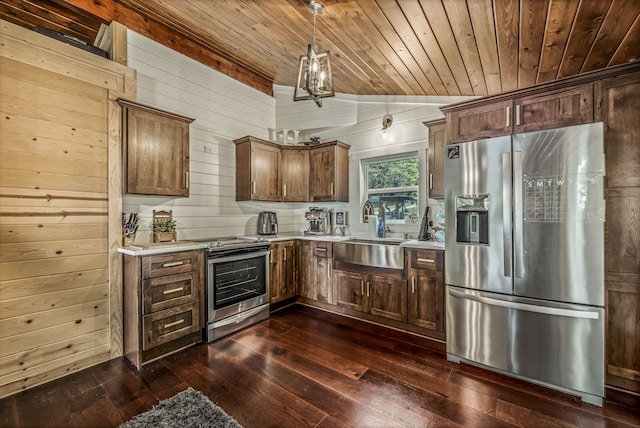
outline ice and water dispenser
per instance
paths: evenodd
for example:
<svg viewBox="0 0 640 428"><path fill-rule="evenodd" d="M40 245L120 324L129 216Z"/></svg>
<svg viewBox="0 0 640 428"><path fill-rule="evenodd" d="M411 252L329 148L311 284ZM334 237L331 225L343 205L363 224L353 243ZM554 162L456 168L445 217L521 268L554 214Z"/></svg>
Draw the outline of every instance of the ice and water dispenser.
<svg viewBox="0 0 640 428"><path fill-rule="evenodd" d="M489 244L489 218L488 214L489 194L483 194L481 195L460 195L456 196L456 239L457 243L470 244Z"/></svg>

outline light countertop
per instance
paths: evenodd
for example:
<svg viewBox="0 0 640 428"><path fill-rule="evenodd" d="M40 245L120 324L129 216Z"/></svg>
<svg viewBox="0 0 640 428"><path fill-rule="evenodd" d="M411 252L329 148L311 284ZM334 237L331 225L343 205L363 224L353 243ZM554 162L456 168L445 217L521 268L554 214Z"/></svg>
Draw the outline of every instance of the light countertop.
<svg viewBox="0 0 640 428"><path fill-rule="evenodd" d="M122 247L118 248L118 252L133 256L143 256L163 254L181 251L186 251L203 249L207 247L207 244L190 241L178 241L174 242L156 243L137 244L127 247Z"/></svg>

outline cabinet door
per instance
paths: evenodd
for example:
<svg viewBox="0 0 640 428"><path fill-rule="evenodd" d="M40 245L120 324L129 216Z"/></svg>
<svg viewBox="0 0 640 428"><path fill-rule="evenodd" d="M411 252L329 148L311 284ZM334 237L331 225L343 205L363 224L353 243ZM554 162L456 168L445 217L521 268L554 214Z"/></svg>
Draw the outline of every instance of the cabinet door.
<svg viewBox="0 0 640 428"><path fill-rule="evenodd" d="M455 143L512 134L513 130L512 111L513 100L504 100L485 105L447 113L447 124L446 137L450 143Z"/></svg>
<svg viewBox="0 0 640 428"><path fill-rule="evenodd" d="M298 277L299 295L308 299L317 300L317 295L318 285L316 279L316 260L313 255L314 249L314 243L311 241L302 241L298 243Z"/></svg>
<svg viewBox="0 0 640 428"><path fill-rule="evenodd" d="M365 310L365 282L362 274L336 270L334 273L335 286L336 290L335 303L336 305L346 307L357 311L364 312Z"/></svg>
<svg viewBox="0 0 640 428"><path fill-rule="evenodd" d="M304 202L309 201L309 149L291 149L283 146L282 151L282 201L299 202Z"/></svg>
<svg viewBox="0 0 640 428"><path fill-rule="evenodd" d="M589 83L566 89L517 98L515 102L515 133L527 132L555 128L593 122L594 115L593 106L593 84Z"/></svg>
<svg viewBox="0 0 640 428"><path fill-rule="evenodd" d="M428 169L429 167L428 183L429 189L428 194L430 198L444 198L444 147L446 144L446 138L445 131L446 127L444 120L439 123L435 123L429 124L428 155Z"/></svg>
<svg viewBox="0 0 640 428"><path fill-rule="evenodd" d="M324 257L316 257L316 279L317 289L316 300L323 302L332 304L334 303L333 288L333 280L332 282L333 274L332 270L333 268L332 263L333 259Z"/></svg>
<svg viewBox="0 0 640 428"><path fill-rule="evenodd" d="M124 132L126 143L125 173L126 171L125 193L134 194L174 196L189 196L189 124L191 120L187 122L150 111L138 109L132 106L125 108L126 120Z"/></svg>
<svg viewBox="0 0 640 428"><path fill-rule="evenodd" d="M365 283L365 289L368 302L369 310L371 314L398 321L406 322L407 318L407 280L375 275L367 275Z"/></svg>
<svg viewBox="0 0 640 428"><path fill-rule="evenodd" d="M312 148L310 152L310 178L309 182L310 192L310 201L335 201L335 185L336 151L336 147L332 145L327 147Z"/></svg>
<svg viewBox="0 0 640 428"><path fill-rule="evenodd" d="M282 245L282 256L280 273L281 289L281 300L285 300L297 295L296 270L296 255L297 257L296 245L294 241L288 241Z"/></svg>
<svg viewBox="0 0 640 428"><path fill-rule="evenodd" d="M268 145L263 145L257 142L251 142L251 200L272 201L280 201L280 160L281 152L279 148Z"/></svg>
<svg viewBox="0 0 640 428"><path fill-rule="evenodd" d="M281 266L280 259L281 261L281 243L272 243L270 249L269 278L269 293L270 303L275 303L281 300L282 293L281 288L280 272Z"/></svg>
<svg viewBox="0 0 640 428"><path fill-rule="evenodd" d="M409 317L408 322L419 327L437 331L444 331L444 295L443 272L432 270L410 269L409 274L410 287L409 299Z"/></svg>

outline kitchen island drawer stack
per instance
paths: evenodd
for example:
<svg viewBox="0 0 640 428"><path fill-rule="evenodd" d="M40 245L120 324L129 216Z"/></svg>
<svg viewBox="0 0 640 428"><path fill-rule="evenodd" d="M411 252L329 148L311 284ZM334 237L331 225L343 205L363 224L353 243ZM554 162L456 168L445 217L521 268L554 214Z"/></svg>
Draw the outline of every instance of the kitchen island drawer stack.
<svg viewBox="0 0 640 428"><path fill-rule="evenodd" d="M125 280L124 307L124 331L125 355L138 368L150 361L201 341L201 330L204 324L204 313L202 309L204 290L203 274L204 264L204 253L196 250L146 256L125 256L124 263Z"/></svg>

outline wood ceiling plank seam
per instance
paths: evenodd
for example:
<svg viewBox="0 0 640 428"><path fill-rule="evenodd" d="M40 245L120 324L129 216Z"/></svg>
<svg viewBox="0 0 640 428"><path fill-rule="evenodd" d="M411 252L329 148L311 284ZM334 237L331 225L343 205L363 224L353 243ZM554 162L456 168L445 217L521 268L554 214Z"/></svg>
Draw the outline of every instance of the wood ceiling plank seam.
<svg viewBox="0 0 640 428"><path fill-rule="evenodd" d="M614 0L607 12L604 18L594 42L580 71L582 73L599 69L605 67L609 62L615 50L620 44L633 24L640 11L640 1L618 0Z"/></svg>
<svg viewBox="0 0 640 428"><path fill-rule="evenodd" d="M446 1L442 3L444 8L444 12L449 25L449 30L453 37L465 69L473 92L468 95L475 95L484 96L488 95L487 89L476 41L474 36L468 8L466 2L458 1Z"/></svg>
<svg viewBox="0 0 640 428"><path fill-rule="evenodd" d="M74 6L72 6L63 1L55 0L40 0L36 1L28 0L3 0L5 2L9 1L18 3L26 8L28 4L32 10L44 10L47 6L46 14L50 19L54 19L53 15L59 17L68 22L74 30L82 32L86 30L94 33L94 38L102 24L109 25L108 21ZM93 39L87 41L93 43Z"/></svg>
<svg viewBox="0 0 640 428"><path fill-rule="evenodd" d="M430 83L433 88L435 94L461 95L461 91L454 75L435 35L432 27L427 18L424 10L418 1L411 1L398 4L408 25L419 44L421 50L425 54L419 56L416 60L426 78Z"/></svg>
<svg viewBox="0 0 640 428"><path fill-rule="evenodd" d="M510 0L493 0L494 21L501 23L496 28L496 37L498 52L498 61L501 78L501 92L511 91L517 89L518 85L519 43L519 26L520 6L519 2Z"/></svg>
<svg viewBox="0 0 640 428"><path fill-rule="evenodd" d="M537 82L541 83L549 81L556 80L561 62L567 47L570 31L575 21L579 0L569 0L557 1L551 0L549 6L545 30L540 58L540 65L538 69Z"/></svg>
<svg viewBox="0 0 640 428"><path fill-rule="evenodd" d="M387 49L382 48L381 51L385 57L394 67L403 78L406 83L411 89L410 95L425 95L425 90L415 76L424 75L419 65L412 56L401 37L397 33L395 28L384 9L376 2L361 1L360 3L364 15L367 19L368 24L367 27L371 29L371 34L380 36L379 41L379 46L386 46Z"/></svg>
<svg viewBox="0 0 640 428"><path fill-rule="evenodd" d="M609 67L626 63L640 60L640 13L636 18L632 26L625 37L612 56L611 59L607 65Z"/></svg>
<svg viewBox="0 0 640 428"><path fill-rule="evenodd" d="M22 8L16 8L3 2L0 5L0 17L21 26L34 30L37 25L75 37L86 42L92 42L98 30L83 25L82 31L73 29L73 21L65 18L64 21L67 25L46 19L34 12L27 11Z"/></svg>
<svg viewBox="0 0 640 428"><path fill-rule="evenodd" d="M540 54L542 50L542 43L544 32L546 26L547 14L549 0L521 0L520 19L520 59L519 68L520 66L518 87L520 88L532 86L536 84L537 74L539 66ZM540 20L543 15L545 24L540 31L540 26L535 23Z"/></svg>
<svg viewBox="0 0 640 428"><path fill-rule="evenodd" d="M593 44L603 22L606 12L612 4L612 0L607 1L603 0L592 2L588 2L581 0L578 9L570 35L565 54L558 74L558 78L563 78L579 74L588 55L583 52L588 52Z"/></svg>
<svg viewBox="0 0 640 428"><path fill-rule="evenodd" d="M502 86L500 76L500 67L498 57L498 48L496 38L496 26L494 18L493 4L491 0L468 0L467 4L470 16L470 19L475 37L484 75L488 93L493 94L500 93Z"/></svg>
<svg viewBox="0 0 640 428"><path fill-rule="evenodd" d="M420 14L414 15L424 17L437 43L437 47L443 56L446 63L452 75L456 82L460 95L474 95L474 91L468 71L464 61L450 22L441 0L428 0L428 7L427 0L423 0L419 2ZM428 48L425 47L426 54L431 57L428 52ZM407 14L408 19L414 14ZM402 3L398 3L402 9ZM412 5L414 3L404 3Z"/></svg>
<svg viewBox="0 0 640 428"><path fill-rule="evenodd" d="M379 70L379 74L381 83L386 84L383 94L389 92L395 87L399 89L399 93L408 94L412 93L411 89L403 78L401 74L380 50L366 31L373 32L377 32L375 26L373 29L365 25L368 19L361 8L357 5L350 4L351 9L357 6L356 12L349 12L344 4L337 3L331 7L335 10L336 20L340 19L340 16L352 16L353 23L350 28L357 28L359 31L349 33L350 37L356 42L361 52L366 53L368 58L365 63L374 70ZM346 34L346 25L335 26L331 29L334 34L338 31Z"/></svg>
<svg viewBox="0 0 640 428"><path fill-rule="evenodd" d="M404 44L408 52L414 59L419 69L418 76L414 76L423 89L425 94L432 94L436 92L431 81L435 76L429 77L429 73L436 69L435 65L426 51L425 46L420 39L419 32L415 30L422 24L422 28L429 28L426 19L422 19L422 23L413 22L419 16L424 17L422 10L417 3L411 2L404 2L405 6L413 6L413 13L409 13L400 6L398 12L394 13L386 13L387 18ZM449 69L449 81L457 88L454 76ZM396 10L387 6L390 11ZM380 10L386 10L383 5ZM415 9L419 9L419 14L417 14ZM395 4L395 0L390 2ZM446 76L446 69L444 71Z"/></svg>

